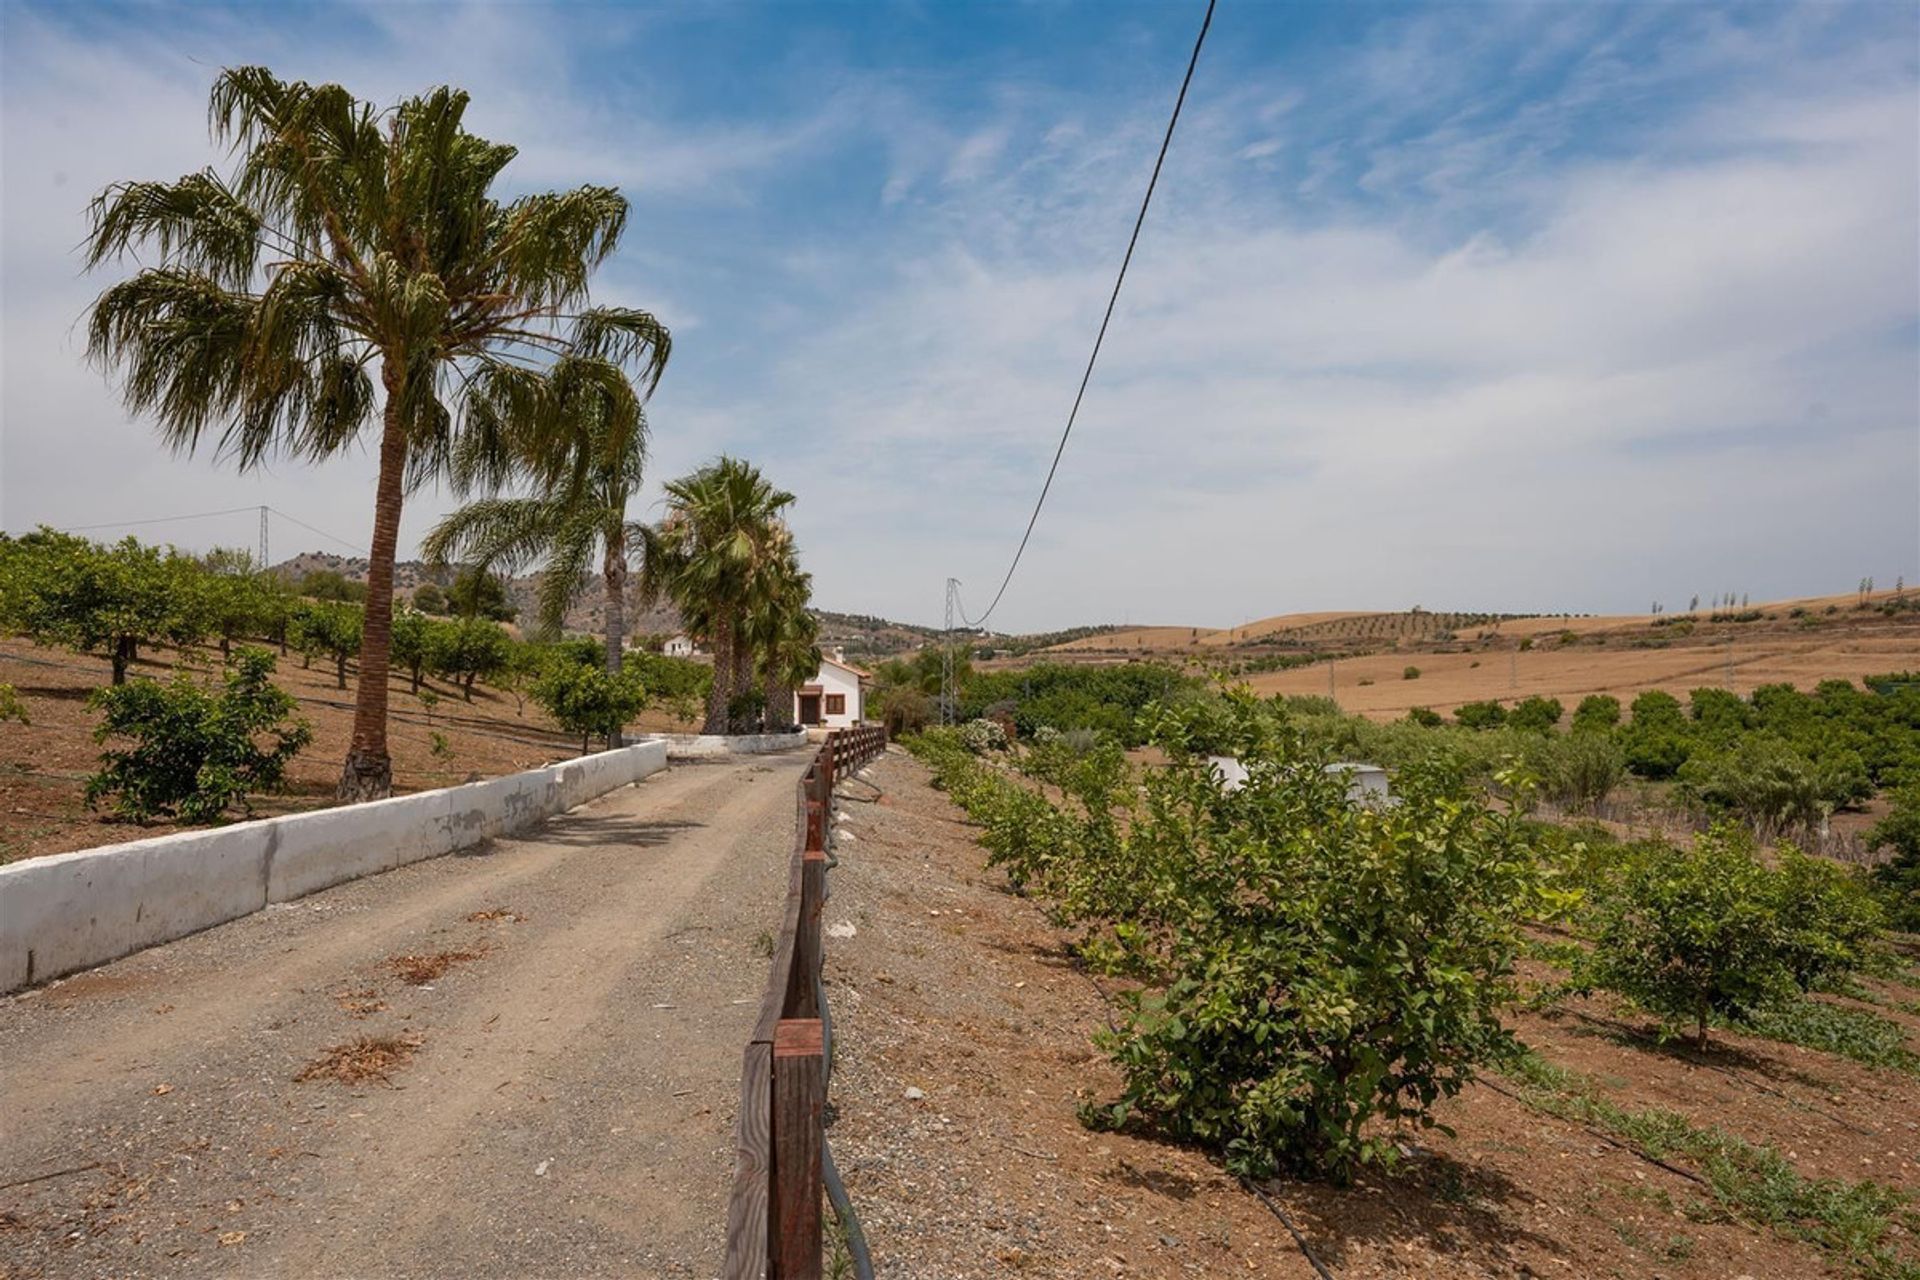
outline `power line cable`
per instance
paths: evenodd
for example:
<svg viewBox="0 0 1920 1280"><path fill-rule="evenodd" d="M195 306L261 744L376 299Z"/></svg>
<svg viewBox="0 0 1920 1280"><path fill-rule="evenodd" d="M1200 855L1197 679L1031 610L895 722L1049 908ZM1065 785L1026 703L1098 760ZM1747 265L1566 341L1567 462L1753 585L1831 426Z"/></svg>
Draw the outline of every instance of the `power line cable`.
<svg viewBox="0 0 1920 1280"><path fill-rule="evenodd" d="M980 629L997 608L1020 562L1048 495L1087 389L1145 220L1214 12L1217 0L1208 0L1207 8L1178 94L1101 324L1068 418L1042 488L1011 563L991 603L979 619L962 618L970 628Z"/></svg>
<svg viewBox="0 0 1920 1280"><path fill-rule="evenodd" d="M258 512L258 504L217 511L133 520L112 521L65 527L63 532L78 532L110 528L121 528L209 518L245 513Z"/></svg>
<svg viewBox="0 0 1920 1280"><path fill-rule="evenodd" d="M369 554L366 548L316 527L275 508L269 507L268 510L273 514L311 532L328 539L353 551L363 556Z"/></svg>

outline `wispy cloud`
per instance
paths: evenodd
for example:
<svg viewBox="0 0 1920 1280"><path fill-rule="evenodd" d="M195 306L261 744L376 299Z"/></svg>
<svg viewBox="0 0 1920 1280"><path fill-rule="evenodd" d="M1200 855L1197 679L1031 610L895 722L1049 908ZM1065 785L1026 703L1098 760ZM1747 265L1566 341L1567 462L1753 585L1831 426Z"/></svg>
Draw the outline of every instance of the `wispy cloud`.
<svg viewBox="0 0 1920 1280"><path fill-rule="evenodd" d="M1920 569L1920 216L1914 14L1883 6L1629 6L1441 7L1403 20L1331 8L1303 35L1262 7L1223 10L1065 468L1000 622L1035 627L1111 618L1219 623L1297 605L1624 609L1709 588L1791 594ZM1046 25L1076 11L1008 11L992 32L913 11L702 10L504 6L338 8L324 27L262 26L255 11L193 10L138 25L13 4L6 10L5 459L0 494L8 527L154 506L266 501L356 536L369 506L365 461L240 484L204 463L165 462L78 359L69 328L98 283L76 276L77 210L106 181L204 164L204 85L218 64L251 58L387 98L445 79L474 91L474 127L521 146L512 179L525 187L615 180L638 199L628 246L604 277L608 296L660 309L683 339L655 407L657 476L726 448L750 453L800 495L799 532L826 604L929 618L949 573L985 588L1003 567L1043 473L1112 281L1191 32L1160 8L1131 9L1112 32L1063 45ZM429 495L409 515L409 536L443 505ZM742 28L779 35L743 49ZM106 460L82 477L73 456Z"/></svg>

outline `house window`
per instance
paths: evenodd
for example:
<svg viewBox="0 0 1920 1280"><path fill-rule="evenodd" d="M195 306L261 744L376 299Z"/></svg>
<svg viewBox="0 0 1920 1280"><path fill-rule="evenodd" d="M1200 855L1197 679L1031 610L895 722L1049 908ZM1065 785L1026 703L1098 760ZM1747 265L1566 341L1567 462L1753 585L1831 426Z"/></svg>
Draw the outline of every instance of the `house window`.
<svg viewBox="0 0 1920 1280"><path fill-rule="evenodd" d="M825 699L825 713L829 715L844 715L846 711L846 698L844 694L826 694Z"/></svg>

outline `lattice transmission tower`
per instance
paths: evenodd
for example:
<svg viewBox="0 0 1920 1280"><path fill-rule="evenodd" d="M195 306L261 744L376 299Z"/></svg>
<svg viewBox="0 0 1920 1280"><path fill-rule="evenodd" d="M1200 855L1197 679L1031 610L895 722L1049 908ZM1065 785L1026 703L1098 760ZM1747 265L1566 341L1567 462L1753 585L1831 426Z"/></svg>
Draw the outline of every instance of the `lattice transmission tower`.
<svg viewBox="0 0 1920 1280"><path fill-rule="evenodd" d="M957 721L958 701L955 673L953 639L958 603L959 580L951 577L946 580L946 591L942 645L942 665L940 698L940 721L943 726L952 725Z"/></svg>

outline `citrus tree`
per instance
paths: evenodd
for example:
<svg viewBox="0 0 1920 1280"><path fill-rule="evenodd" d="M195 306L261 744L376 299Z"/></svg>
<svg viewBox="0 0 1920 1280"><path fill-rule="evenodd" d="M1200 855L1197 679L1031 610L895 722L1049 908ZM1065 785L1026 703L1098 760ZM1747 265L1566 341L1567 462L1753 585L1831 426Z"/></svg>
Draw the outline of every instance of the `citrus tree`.
<svg viewBox="0 0 1920 1280"><path fill-rule="evenodd" d="M645 707L648 693L638 671L629 669L611 675L596 661L581 662L563 651L552 655L530 691L533 698L565 731L581 734L581 754L589 752L594 735L617 738L622 727Z"/></svg>
<svg viewBox="0 0 1920 1280"><path fill-rule="evenodd" d="M270 682L275 659L262 649L242 647L233 654L233 663L220 689L205 689L183 674L168 685L145 678L95 691L88 703L103 716L94 734L96 742L127 741L102 752L100 771L88 779L85 801L93 808L108 800L116 815L137 821L176 816L188 822L218 822L234 805L249 811L248 796L276 790L283 784L288 763L311 739L311 729L305 720L290 719L296 701Z"/></svg>
<svg viewBox="0 0 1920 1280"><path fill-rule="evenodd" d="M9 542L0 561L0 626L39 642L107 656L114 685L123 684L142 646L165 642L181 643L198 638L201 630L193 593L181 589L181 567L161 551L128 538L110 548L45 528Z"/></svg>
<svg viewBox="0 0 1920 1280"><path fill-rule="evenodd" d="M337 686L345 690L348 661L362 652L364 640L364 621L361 607L345 603L328 602L309 604L300 609L289 628L292 646L308 658L327 657L334 660Z"/></svg>
<svg viewBox="0 0 1920 1280"><path fill-rule="evenodd" d="M511 640L496 623L480 618L463 618L436 626L429 637L428 662L435 673L460 684L465 700L471 703L475 681L489 678L508 667L511 657Z"/></svg>

